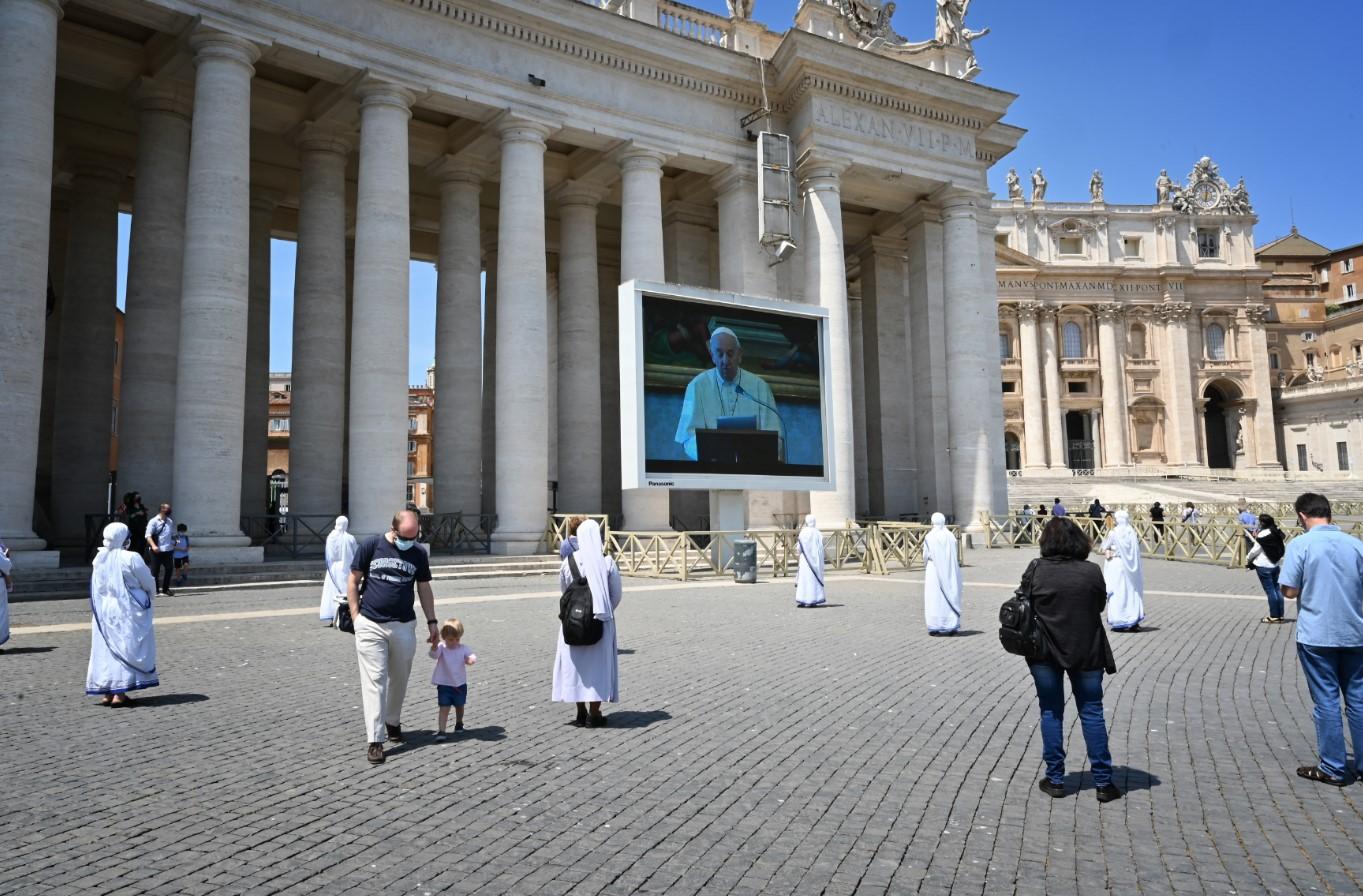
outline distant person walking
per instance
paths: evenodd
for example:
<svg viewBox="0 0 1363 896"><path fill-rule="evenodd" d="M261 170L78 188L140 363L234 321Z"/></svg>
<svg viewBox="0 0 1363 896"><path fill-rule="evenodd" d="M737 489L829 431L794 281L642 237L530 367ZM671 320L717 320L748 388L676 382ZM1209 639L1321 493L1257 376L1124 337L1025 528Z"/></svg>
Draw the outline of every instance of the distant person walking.
<svg viewBox="0 0 1363 896"><path fill-rule="evenodd" d="M1261 514L1258 518L1258 525L1253 544L1247 556L1247 566L1255 573L1268 599L1269 613L1260 620L1266 624L1282 624L1288 621L1284 618L1285 602L1279 585L1281 562L1285 554L1285 538L1271 515Z"/></svg>
<svg viewBox="0 0 1363 896"><path fill-rule="evenodd" d="M10 630L8 600L8 596L13 587L13 567L8 548L0 542L0 646L4 645L9 639L11 634Z"/></svg>
<svg viewBox="0 0 1363 896"><path fill-rule="evenodd" d="M148 524L145 531L145 542L151 558L151 568L154 579L158 582L157 593L172 596L171 581L174 570L174 555L176 526L171 516L172 506L167 503L162 503L157 514Z"/></svg>
<svg viewBox="0 0 1363 896"><path fill-rule="evenodd" d="M1102 504L1096 496L1088 508L1088 514L1091 519L1098 520L1103 519L1107 512Z"/></svg>
<svg viewBox="0 0 1363 896"><path fill-rule="evenodd" d="M1149 509L1149 516L1155 531L1157 544L1161 547L1163 547L1166 529L1165 516L1165 510L1160 502L1156 501Z"/></svg>
<svg viewBox="0 0 1363 896"><path fill-rule="evenodd" d="M577 709L573 724L582 727L599 727L607 725L607 717L600 712L602 702L619 702L619 681L618 654L614 613L622 597L621 576L613 558L604 555L600 527L595 520L587 519L580 524L575 533L579 547L562 561L560 571L560 592L565 593L581 577L590 590L593 617L602 624L601 636L595 644L571 645L566 643L561 625L558 630L551 699L555 702L573 702Z"/></svg>
<svg viewBox="0 0 1363 896"><path fill-rule="evenodd" d="M803 608L825 605L824 572L825 548L823 537L817 526L815 517L811 514L806 516L805 525L801 528L797 542L797 546L799 554L796 587L796 606Z"/></svg>
<svg viewBox="0 0 1363 896"><path fill-rule="evenodd" d="M130 491L125 494L123 503L117 512L117 516L128 525L132 549L146 560L149 556L145 536L150 514L148 510L143 503L140 493Z"/></svg>
<svg viewBox="0 0 1363 896"><path fill-rule="evenodd" d="M89 695L99 695L104 706L127 706L133 704L127 692L159 685L152 611L152 596L155 590L155 581L141 556L126 548L131 544L127 524L115 521L103 529L103 545L94 559L90 590L92 618L91 648L85 692Z"/></svg>
<svg viewBox="0 0 1363 896"><path fill-rule="evenodd" d="M368 744L366 758L372 765L385 762L384 742L405 743L400 720L417 641L414 602L418 595L425 618L428 644L433 647L439 643L439 623L435 615L428 556L417 542L421 520L416 512L405 509L394 515L389 532L366 539L358 548L352 561L347 586L347 598L354 625L355 644L360 674L362 705Z"/></svg>
<svg viewBox="0 0 1363 896"><path fill-rule="evenodd" d="M173 546L173 557L176 574L174 583L177 587L188 583L188 574L191 568L190 557L191 540L186 524L177 524Z"/></svg>
<svg viewBox="0 0 1363 896"><path fill-rule="evenodd" d="M1279 580L1284 597L1299 600L1296 631L1298 656L1312 700L1319 757L1318 764L1297 768L1298 777L1335 786L1343 786L1350 781L1341 705L1342 698L1354 748L1356 776L1363 773L1363 662L1363 542L1333 526L1330 502L1322 494L1306 493L1297 498L1294 506L1299 522L1307 531L1287 544Z"/></svg>
<svg viewBox="0 0 1363 896"><path fill-rule="evenodd" d="M1055 799L1065 796L1064 705L1064 679L1069 679L1077 707L1098 802L1109 802L1123 795L1112 782L1113 768L1104 716L1102 682L1104 673L1115 674L1116 666L1101 617L1107 597L1102 571L1088 559L1092 545L1087 535L1071 519L1053 518L1046 526L1040 538L1040 559L1029 567L1031 602L1046 646L1042 658L1027 660L1037 693L1040 711L1045 775L1037 787Z"/></svg>
<svg viewBox="0 0 1363 896"><path fill-rule="evenodd" d="M326 567L319 609L319 619L329 626L333 624L338 607L347 600L347 582L354 557L358 548L356 540L348 531L348 517L338 516L334 522L332 531L327 536L324 553Z"/></svg>
<svg viewBox="0 0 1363 896"><path fill-rule="evenodd" d="M925 563L924 584L924 603L925 621L930 637L953 636L959 631L962 620L962 587L960 577L957 541L945 527L945 516L937 511L931 518L932 527L924 539L923 554Z"/></svg>
<svg viewBox="0 0 1363 896"><path fill-rule="evenodd" d="M1053 516L1060 517L1064 517L1068 515L1068 512L1066 508L1062 503L1060 498L1056 497L1053 502L1052 511Z"/></svg>

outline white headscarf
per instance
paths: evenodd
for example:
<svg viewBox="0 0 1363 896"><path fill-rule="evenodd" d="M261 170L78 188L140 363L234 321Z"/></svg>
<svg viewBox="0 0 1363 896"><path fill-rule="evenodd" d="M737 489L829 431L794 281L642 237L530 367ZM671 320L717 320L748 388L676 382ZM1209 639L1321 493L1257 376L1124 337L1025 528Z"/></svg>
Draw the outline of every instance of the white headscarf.
<svg viewBox="0 0 1363 896"><path fill-rule="evenodd" d="M1141 566L1141 546L1138 534L1130 524L1130 514L1124 510L1118 510L1115 515L1116 526L1106 535L1102 547L1104 551L1110 550L1115 554L1111 562L1118 563L1131 576L1138 590L1143 590Z"/></svg>
<svg viewBox="0 0 1363 896"><path fill-rule="evenodd" d="M576 534L579 547L574 555L579 573L587 580L593 599L593 613L596 619L606 621L614 618L609 585L609 565L604 554L599 522L589 519L580 524Z"/></svg>
<svg viewBox="0 0 1363 896"><path fill-rule="evenodd" d="M338 600L343 600L347 590L348 571L357 546L354 538L348 531L348 518L342 514L335 519L332 531L328 534L325 547L325 558L330 579Z"/></svg>
<svg viewBox="0 0 1363 896"><path fill-rule="evenodd" d="M107 570L110 557L117 558L117 552L123 550L129 539L129 528L124 522L112 522L103 529L103 542L92 563L98 577L100 569Z"/></svg>
<svg viewBox="0 0 1363 896"><path fill-rule="evenodd" d="M817 574L822 578L825 547L823 537L817 526L815 516L811 514L806 516L804 526L800 531L799 544L808 562L814 567Z"/></svg>

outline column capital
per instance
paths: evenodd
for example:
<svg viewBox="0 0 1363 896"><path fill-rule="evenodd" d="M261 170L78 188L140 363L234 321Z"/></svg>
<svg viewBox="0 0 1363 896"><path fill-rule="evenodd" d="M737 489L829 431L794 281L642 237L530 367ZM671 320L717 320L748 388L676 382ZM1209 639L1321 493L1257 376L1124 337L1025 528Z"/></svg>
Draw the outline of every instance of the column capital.
<svg viewBox="0 0 1363 896"><path fill-rule="evenodd" d="M156 112L176 115L187 120L192 117L193 97L193 86L181 82L141 77L132 85L129 94L139 112Z"/></svg>
<svg viewBox="0 0 1363 896"><path fill-rule="evenodd" d="M200 25L189 38L189 42L194 52L194 62L196 66L208 59L219 59L239 64L254 73L254 64L259 58L261 51L257 44L248 39L229 32Z"/></svg>
<svg viewBox="0 0 1363 896"><path fill-rule="evenodd" d="M548 137L562 128L561 123L544 118L527 115L523 113L508 110L501 113L488 123L487 127L499 135L503 144L518 142L527 142L543 146Z"/></svg>
<svg viewBox="0 0 1363 896"><path fill-rule="evenodd" d="M852 160L845 156L821 150L807 149L798 156L795 167L802 189L817 190L839 189L841 176L851 167Z"/></svg>
<svg viewBox="0 0 1363 896"><path fill-rule="evenodd" d="M902 258L907 258L909 245L907 240L893 238L880 235L870 235L852 248L849 255L863 259L874 256Z"/></svg>
<svg viewBox="0 0 1363 896"><path fill-rule="evenodd" d="M1167 301L1158 306L1158 313L1163 322L1170 323L1185 324L1192 313L1191 303L1185 302Z"/></svg>
<svg viewBox="0 0 1363 896"><path fill-rule="evenodd" d="M712 206L698 204L678 199L674 199L665 203L663 210L663 225L667 226L676 223L689 224L709 228L714 228L716 222Z"/></svg>
<svg viewBox="0 0 1363 896"><path fill-rule="evenodd" d="M355 146L353 130L332 122L305 121L298 129L294 141L301 152L324 152L347 156Z"/></svg>
<svg viewBox="0 0 1363 896"><path fill-rule="evenodd" d="M757 181L755 160L733 165L710 178L710 184L717 194L721 196L738 189L755 189Z"/></svg>
<svg viewBox="0 0 1363 896"><path fill-rule="evenodd" d="M1260 304L1253 304L1244 306L1245 318L1250 325L1261 325L1266 322L1269 311L1268 306Z"/></svg>
<svg viewBox="0 0 1363 896"><path fill-rule="evenodd" d="M76 149L64 161L63 167L75 177L89 178L108 183L119 184L126 178L133 167L133 161L125 157L83 149Z"/></svg>
<svg viewBox="0 0 1363 896"><path fill-rule="evenodd" d="M252 187L250 193L249 207L254 211L273 212L283 200L284 195L281 191L260 187Z"/></svg>
<svg viewBox="0 0 1363 896"><path fill-rule="evenodd" d="M583 206L595 208L605 196L607 191L604 187L593 183L579 180L565 180L549 192L548 197L560 207L577 206Z"/></svg>
<svg viewBox="0 0 1363 896"><path fill-rule="evenodd" d="M63 6L67 0L34 0L36 5L48 7L55 13L59 20L64 16Z"/></svg>
<svg viewBox="0 0 1363 896"><path fill-rule="evenodd" d="M445 154L434 159L425 167L425 173L436 181L443 187L449 185L466 185L480 188L482 183L489 178L492 172L492 166L481 160L450 154Z"/></svg>
<svg viewBox="0 0 1363 896"><path fill-rule="evenodd" d="M911 229L925 223L942 224L941 210L929 201L918 201L904 212L902 218L906 226Z"/></svg>
<svg viewBox="0 0 1363 896"><path fill-rule="evenodd" d="M1031 301L1016 302L1015 309L1020 322L1025 323L1035 323L1043 307L1040 303Z"/></svg>
<svg viewBox="0 0 1363 896"><path fill-rule="evenodd" d="M1099 319L1100 323L1110 325L1119 322L1125 314L1125 307L1117 303L1101 303L1094 306L1094 309Z"/></svg>
<svg viewBox="0 0 1363 896"><path fill-rule="evenodd" d="M359 98L361 109L377 106L389 106L399 109L409 116L417 97L416 91L389 81L367 78L355 88L355 94Z"/></svg>
<svg viewBox="0 0 1363 896"><path fill-rule="evenodd" d="M622 172L637 171L656 171L660 173L663 165L670 158L670 154L663 150L645 145L634 141L630 141L610 154L611 158L618 164Z"/></svg>
<svg viewBox="0 0 1363 896"><path fill-rule="evenodd" d="M947 184L930 194L929 199L937 204L946 218L965 216L978 216L982 210L988 206L987 195L979 191L966 189L953 184Z"/></svg>
<svg viewBox="0 0 1363 896"><path fill-rule="evenodd" d="M1040 320L1044 322L1053 322L1057 317L1059 313L1059 307L1054 305L1042 303L1036 303L1035 308L1035 312Z"/></svg>

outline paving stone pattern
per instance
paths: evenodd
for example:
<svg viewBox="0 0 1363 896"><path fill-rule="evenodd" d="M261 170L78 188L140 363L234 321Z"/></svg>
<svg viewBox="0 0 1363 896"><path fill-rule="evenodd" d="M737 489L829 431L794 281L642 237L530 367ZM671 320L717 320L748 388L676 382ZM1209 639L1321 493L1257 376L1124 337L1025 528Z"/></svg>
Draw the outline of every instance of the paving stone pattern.
<svg viewBox="0 0 1363 896"><path fill-rule="evenodd" d="M161 686L134 709L105 709L82 694L89 633L17 634L0 656L0 838L0 894L358 894L889 893L1018 894L1359 892L1363 865L1363 783L1338 790L1296 779L1292 769L1315 758L1310 705L1296 662L1292 627L1258 624L1266 608L1250 572L1147 560L1147 588L1199 594L1150 596L1148 632L1113 637L1120 672L1107 680L1108 719L1123 800L1100 807L1094 797L1072 704L1066 719L1072 795L1055 801L1034 789L1042 767L1034 694L1023 661L1003 653L994 634L996 610L1030 554L1000 549L970 553L965 637L932 640L924 632L918 577L831 576L829 609L796 610L790 582L641 589L658 582L628 579L619 616L622 698L605 730L568 726L572 708L548 702L556 620L551 579L439 583L437 597L480 597L540 590L545 596L442 606L441 617L457 612L481 661L472 671L466 732L450 744L431 741L437 710L428 657L419 651L404 714L410 742L377 768L367 765L352 641L302 615L159 625ZM250 593L180 593L157 604L160 617L315 605L315 589ZM81 600L15 604L15 626L87 620Z"/></svg>

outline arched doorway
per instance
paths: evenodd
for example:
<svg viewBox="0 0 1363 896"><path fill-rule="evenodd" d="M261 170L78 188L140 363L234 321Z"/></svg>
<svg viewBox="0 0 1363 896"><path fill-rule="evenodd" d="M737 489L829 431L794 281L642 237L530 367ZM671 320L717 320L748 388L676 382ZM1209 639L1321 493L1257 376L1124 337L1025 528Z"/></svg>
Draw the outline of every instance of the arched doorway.
<svg viewBox="0 0 1363 896"><path fill-rule="evenodd" d="M1237 414L1230 404L1240 398L1238 390L1226 383L1209 384L1204 393L1204 424L1207 465L1213 469L1234 469L1236 456L1235 435L1231 427L1238 424Z"/></svg>
<svg viewBox="0 0 1363 896"><path fill-rule="evenodd" d="M1020 443L1016 434L1010 431L1005 433L1004 439L1005 455L1005 466L1008 471L1020 470L1022 465Z"/></svg>

